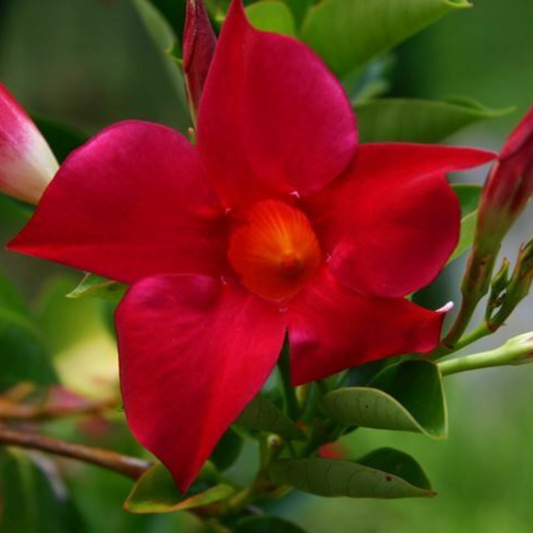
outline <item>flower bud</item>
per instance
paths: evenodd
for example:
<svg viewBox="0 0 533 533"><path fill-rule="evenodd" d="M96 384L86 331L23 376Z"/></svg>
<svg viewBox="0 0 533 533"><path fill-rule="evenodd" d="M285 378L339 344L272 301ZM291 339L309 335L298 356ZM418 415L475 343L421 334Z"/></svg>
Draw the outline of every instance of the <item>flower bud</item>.
<svg viewBox="0 0 533 533"><path fill-rule="evenodd" d="M524 300L530 292L533 282L533 239L529 242L521 246L518 255L515 267L512 275L505 289L505 293L502 296L502 301L501 306L497 314L489 319L488 323L490 328L494 330L498 329L514 311L520 302Z"/></svg>
<svg viewBox="0 0 533 533"><path fill-rule="evenodd" d="M193 121L196 122L201 96L216 46L217 40L206 10L204 0L187 0L186 19L183 40L183 67L185 74L188 99Z"/></svg>
<svg viewBox="0 0 533 533"><path fill-rule="evenodd" d="M506 350L508 355L507 364L514 365L519 365L533 362L533 332L525 333L508 341L507 341L503 347L504 351Z"/></svg>
<svg viewBox="0 0 533 533"><path fill-rule="evenodd" d="M0 84L0 192L29 203L36 204L39 200L48 184L52 179L59 167L57 162L49 146L35 125L26 113L2 84Z"/></svg>
<svg viewBox="0 0 533 533"><path fill-rule="evenodd" d="M508 285L510 281L509 277L510 263L508 259L504 258L501 267L492 280L489 298L487 303L486 316L486 320L489 322L495 310L502 306L501 305L505 298Z"/></svg>
<svg viewBox="0 0 533 533"><path fill-rule="evenodd" d="M438 364L440 372L443 376L447 376L468 371L505 366L515 366L529 363L533 363L533 332L523 334L508 341L502 346L491 351L474 354L444 361Z"/></svg>
<svg viewBox="0 0 533 533"><path fill-rule="evenodd" d="M489 174L481 199L478 222L478 230L476 241L481 248L491 248L498 246L517 218L526 207L533 192L533 106L508 139Z"/></svg>

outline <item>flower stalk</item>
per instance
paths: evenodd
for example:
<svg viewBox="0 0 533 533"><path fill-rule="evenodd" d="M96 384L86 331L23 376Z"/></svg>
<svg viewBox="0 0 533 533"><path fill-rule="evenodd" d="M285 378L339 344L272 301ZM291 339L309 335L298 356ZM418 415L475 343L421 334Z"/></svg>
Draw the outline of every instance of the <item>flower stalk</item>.
<svg viewBox="0 0 533 533"><path fill-rule="evenodd" d="M529 363L533 363L533 331L510 340L500 347L494 350L479 353L449 360L439 363L439 368L443 376L447 376L468 371L501 366L515 366Z"/></svg>
<svg viewBox="0 0 533 533"><path fill-rule="evenodd" d="M51 438L39 434L11 429L0 424L0 443L6 445L41 451L95 465L113 471L130 478L136 480L152 465L149 461L116 453L111 451L87 446Z"/></svg>
<svg viewBox="0 0 533 533"><path fill-rule="evenodd" d="M488 276L488 285L483 287L485 294L464 292L463 304L455 323L447 337L436 350L429 355L430 359L436 360L456 352L493 333L503 326L509 317L530 292L533 281L533 239L520 248L513 273L509 278L509 261L505 258L500 269L491 282ZM481 298L488 293L491 286L484 322L468 333L464 333Z"/></svg>
<svg viewBox="0 0 533 533"><path fill-rule="evenodd" d="M88 402L83 405L72 406L54 405L39 405L15 403L6 400L0 397L0 419L7 420L23 420L44 421L58 418L82 416L87 415L95 415L100 413L117 405L117 401L93 402Z"/></svg>
<svg viewBox="0 0 533 533"><path fill-rule="evenodd" d="M445 351L452 352L458 349L461 339L468 327L479 303L489 292L497 258L501 247L501 243L529 202L533 191L533 108L531 108L507 140L489 174L482 193L474 244L461 287L462 303L457 319L442 344ZM507 298L506 310L502 313L502 317L517 306L513 299L518 297L517 287L513 287L513 298ZM501 279L504 273L499 272L496 277ZM495 302L489 302L489 306Z"/></svg>

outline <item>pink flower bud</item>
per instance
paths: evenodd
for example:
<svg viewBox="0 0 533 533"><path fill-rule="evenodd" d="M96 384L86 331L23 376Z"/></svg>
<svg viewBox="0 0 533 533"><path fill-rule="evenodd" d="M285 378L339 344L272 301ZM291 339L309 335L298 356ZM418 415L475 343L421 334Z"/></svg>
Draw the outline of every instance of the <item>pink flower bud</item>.
<svg viewBox="0 0 533 533"><path fill-rule="evenodd" d="M498 245L527 205L533 192L533 106L508 139L490 173L482 195L479 217L478 232L478 240Z"/></svg>
<svg viewBox="0 0 533 533"><path fill-rule="evenodd" d="M0 84L0 192L26 202L37 204L48 184L52 179L59 166L49 146L35 125L26 113L2 84Z"/></svg>
<svg viewBox="0 0 533 533"><path fill-rule="evenodd" d="M203 0L187 0L186 20L183 41L183 66L186 77L187 92L191 111L194 122L196 120L202 92L216 47L216 36L210 22Z"/></svg>

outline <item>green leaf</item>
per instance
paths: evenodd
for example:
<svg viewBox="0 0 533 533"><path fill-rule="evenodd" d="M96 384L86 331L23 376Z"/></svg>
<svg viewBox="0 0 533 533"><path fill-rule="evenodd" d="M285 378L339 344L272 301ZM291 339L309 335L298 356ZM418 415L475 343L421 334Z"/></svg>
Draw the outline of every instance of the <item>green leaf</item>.
<svg viewBox="0 0 533 533"><path fill-rule="evenodd" d="M65 486L55 470L53 464L46 460L46 468L40 468L29 459L23 452L16 450L8 452L4 449L0 453L0 480L1 508L0 533L12 533L16 532L25 533L85 533L87 529L80 514L69 497Z"/></svg>
<svg viewBox="0 0 533 533"><path fill-rule="evenodd" d="M325 497L375 498L382 499L408 498L413 497L431 497L436 494L426 485L419 486L414 484L409 480L392 473L359 463L327 459L313 458L311 459L287 459L275 461L271 466L270 475L274 481L292 486L305 492Z"/></svg>
<svg viewBox="0 0 533 533"><path fill-rule="evenodd" d="M469 250L473 244L475 237L477 222L478 211L477 210L482 191L482 187L475 185L454 185L453 188L457 194L460 200L462 216L459 242L454 252L448 261L448 264L456 260Z"/></svg>
<svg viewBox="0 0 533 533"><path fill-rule="evenodd" d="M32 118L50 146L54 154L61 164L70 153L85 143L89 137L80 130L70 126L62 124L51 119L39 116L32 116Z"/></svg>
<svg viewBox="0 0 533 533"><path fill-rule="evenodd" d="M452 187L459 199L461 207L461 213L463 218L477 211L483 188L478 185L454 184Z"/></svg>
<svg viewBox="0 0 533 533"><path fill-rule="evenodd" d="M306 533L301 528L287 521L277 517L271 516L253 516L242 519L238 522L234 530L234 533Z"/></svg>
<svg viewBox="0 0 533 533"><path fill-rule="evenodd" d="M381 448L370 453L357 461L360 464L386 472L393 474L409 482L414 486L431 491L431 484L425 473L417 461L409 455L403 452L390 448Z"/></svg>
<svg viewBox="0 0 533 533"><path fill-rule="evenodd" d="M243 439L234 431L230 428L226 432L218 443L210 458L211 461L216 467L221 472L226 470L232 466L238 458L243 446Z"/></svg>
<svg viewBox="0 0 533 533"><path fill-rule="evenodd" d="M510 109L500 110L493 110L479 105L452 103L444 101L428 101L412 99L396 99L390 98L370 101L355 106L355 112L358 119L359 132L362 142L402 142L435 143L440 141L475 122L502 116L511 111Z"/></svg>
<svg viewBox="0 0 533 533"><path fill-rule="evenodd" d="M301 432L293 421L287 417L284 413L262 394L258 394L247 406L235 423L235 424L260 431L266 431L277 434L288 439L299 439L303 437Z"/></svg>
<svg viewBox="0 0 533 533"><path fill-rule="evenodd" d="M314 0L284 0L285 4L289 7L292 13L297 26L300 26Z"/></svg>
<svg viewBox="0 0 533 533"><path fill-rule="evenodd" d="M166 54L171 54L174 50L178 43L175 33L167 20L155 6L148 0L133 0L133 3L137 10L141 19L158 47Z"/></svg>
<svg viewBox="0 0 533 533"><path fill-rule="evenodd" d="M161 63L161 67L165 75L170 86L178 101L180 129L186 130L190 123L187 117L186 109L187 109L186 103L185 84L179 58L181 54L180 44L173 30L173 28L159 9L148 0L133 0L131 4L138 16L145 29L147 36L153 43L155 49L160 53L158 58ZM167 2L161 2L157 1L158 6L169 12L169 6ZM175 6L177 16L179 14Z"/></svg>
<svg viewBox="0 0 533 533"><path fill-rule="evenodd" d="M301 34L302 40L310 45L325 61L338 77L342 77L354 69L363 65L378 55L388 51L401 42L434 22L449 12L470 7L468 0L403 0L399 1L381 0L324 0L310 9L303 23Z"/></svg>
<svg viewBox="0 0 533 533"><path fill-rule="evenodd" d="M125 285L117 282L111 281L105 278L89 273L87 273L75 289L66 295L66 297L75 299L82 298L100 298L117 304L123 297L128 287Z"/></svg>
<svg viewBox="0 0 533 533"><path fill-rule="evenodd" d="M22 381L28 381L42 385L47 385L57 383L57 375L52 366L44 337L41 330L30 315L23 301L14 288L4 277L0 275L0 389L10 387Z"/></svg>
<svg viewBox="0 0 533 533"><path fill-rule="evenodd" d="M355 426L402 431L419 432L429 437L437 439L445 438L447 434L447 416L441 376L437 366L431 362L419 360L415 361L407 361L387 367L376 376L367 387L342 388L327 394L323 399L324 409L333 420L345 426Z"/></svg>
<svg viewBox="0 0 533 533"><path fill-rule="evenodd" d="M461 223L460 236L458 244L447 264L451 263L460 257L470 249L473 244L475 237L477 222L477 211L467 216L462 219Z"/></svg>
<svg viewBox="0 0 533 533"><path fill-rule="evenodd" d="M363 67L355 69L342 79L342 83L353 105L362 104L379 98L390 91L396 59L394 53L389 53L380 56L374 59L369 63Z"/></svg>
<svg viewBox="0 0 533 533"><path fill-rule="evenodd" d="M247 15L250 22L259 30L273 32L284 35L296 37L296 31L294 19L292 14L288 7L283 2L272 0L268 0L257 3L251 5L246 8Z"/></svg>
<svg viewBox="0 0 533 533"><path fill-rule="evenodd" d="M124 504L124 510L135 514L166 513L196 508L225 500L233 494L234 490L231 486L222 484L211 487L195 492L194 485L189 494L183 495L177 488L170 474L162 464L156 464L146 471L136 483ZM195 485L203 485L201 481L202 473Z"/></svg>
<svg viewBox="0 0 533 533"><path fill-rule="evenodd" d="M0 308L9 309L22 315L26 315L29 311L26 303L18 291L8 279L0 272Z"/></svg>

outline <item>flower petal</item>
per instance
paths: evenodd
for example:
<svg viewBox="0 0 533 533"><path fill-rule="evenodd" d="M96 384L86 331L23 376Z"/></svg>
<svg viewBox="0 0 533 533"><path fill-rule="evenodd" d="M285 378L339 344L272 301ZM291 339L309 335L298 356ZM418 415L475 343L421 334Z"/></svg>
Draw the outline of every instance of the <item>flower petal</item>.
<svg viewBox="0 0 533 533"><path fill-rule="evenodd" d="M387 299L363 296L347 288L336 280L332 274L325 270L313 282L292 301L288 310L289 335L291 350L291 372L293 384L298 385L326 377L351 367L382 358L409 353L423 353L431 351L438 344L445 313L426 310L404 299Z"/></svg>
<svg viewBox="0 0 533 533"><path fill-rule="evenodd" d="M342 87L317 56L306 46L291 38L255 30L247 20L240 0L233 0L218 43L201 102L198 127L198 146L211 180L228 207L279 194L287 194L295 191L303 195L318 190L342 172L352 159L357 141L355 118Z"/></svg>
<svg viewBox="0 0 533 533"><path fill-rule="evenodd" d="M6 194L23 201L36 204L39 200L48 184L52 179L59 166L49 146L35 125L30 118L4 86L0 83L0 191Z"/></svg>
<svg viewBox="0 0 533 533"><path fill-rule="evenodd" d="M159 276L145 279L132 287L119 307L116 318L120 358L121 384L127 419L135 437L167 466L181 490L186 491L224 432L262 387L275 365L283 344L286 329L282 316L274 305L256 298L238 287L204 276Z"/></svg>
<svg viewBox="0 0 533 533"><path fill-rule="evenodd" d="M473 149L407 144L372 144L360 146L353 163L347 173L309 201L308 207L325 251L331 255L330 268L342 283L365 294L387 297L400 297L427 285L437 276L456 246L460 227L460 209L457 197L446 181L445 173L478 166L494 159L493 153Z"/></svg>
<svg viewBox="0 0 533 533"><path fill-rule="evenodd" d="M9 246L13 250L62 263L130 284L145 276L162 273L199 273L219 275L225 260L225 225L222 219L223 210L216 205L204 176L197 150L181 135L167 127L131 120L109 128L78 150L65 162L40 202L36 213L24 230Z"/></svg>

